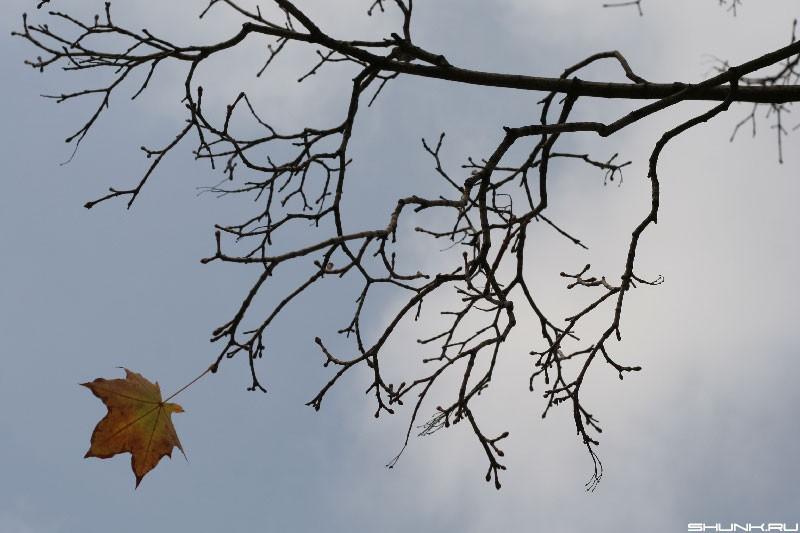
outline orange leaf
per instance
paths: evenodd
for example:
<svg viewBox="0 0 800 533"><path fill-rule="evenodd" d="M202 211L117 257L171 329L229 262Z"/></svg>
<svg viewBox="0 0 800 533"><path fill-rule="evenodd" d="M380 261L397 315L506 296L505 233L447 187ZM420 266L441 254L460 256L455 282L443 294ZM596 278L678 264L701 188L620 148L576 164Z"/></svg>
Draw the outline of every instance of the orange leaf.
<svg viewBox="0 0 800 533"><path fill-rule="evenodd" d="M110 380L99 378L91 382L81 384L91 390L108 408L108 414L96 425L91 438L91 446L84 457L109 458L116 454L128 452L132 454L131 465L136 478L137 487L145 475L156 466L164 455L171 457L172 449L177 446L185 456L171 419L172 413L184 412L180 405L163 402L158 383L152 383L139 374L126 369L126 378Z"/></svg>

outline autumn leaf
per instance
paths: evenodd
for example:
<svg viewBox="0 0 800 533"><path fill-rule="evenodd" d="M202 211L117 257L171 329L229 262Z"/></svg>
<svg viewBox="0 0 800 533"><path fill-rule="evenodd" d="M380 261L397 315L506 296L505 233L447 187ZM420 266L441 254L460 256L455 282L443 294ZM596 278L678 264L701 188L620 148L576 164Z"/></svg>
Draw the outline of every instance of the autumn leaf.
<svg viewBox="0 0 800 533"><path fill-rule="evenodd" d="M138 373L125 369L126 375L125 379L110 379L98 378L91 382L80 384L90 389L106 406L109 412L95 427L92 435L90 448L84 457L109 458L117 454L127 452L131 453L131 466L136 478L136 488L140 483L143 477L158 464L164 455L171 457L173 448L177 446L185 455L171 420L171 414L184 411L180 405L163 402L158 383L151 382Z"/></svg>

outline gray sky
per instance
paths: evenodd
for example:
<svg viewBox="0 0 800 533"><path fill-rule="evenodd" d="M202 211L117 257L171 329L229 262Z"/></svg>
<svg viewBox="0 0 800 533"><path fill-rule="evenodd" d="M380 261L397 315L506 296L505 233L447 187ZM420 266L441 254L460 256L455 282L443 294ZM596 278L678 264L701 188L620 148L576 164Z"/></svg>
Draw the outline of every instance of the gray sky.
<svg viewBox="0 0 800 533"><path fill-rule="evenodd" d="M662 207L658 226L648 229L638 256L639 272L667 279L660 287L633 291L627 300L619 358L645 368L621 382L607 368L595 370L587 396L604 428L599 449L607 474L594 494L582 491L592 465L578 441L568 412L556 411L541 421L542 396L525 391L531 328L523 324L507 346L496 388L478 409L491 432L509 429L502 491L482 481L486 457L462 426L413 442L394 471L382 467L401 446L409 411L375 421L362 374L348 377L329 397L319 414L304 406L328 377L312 339L342 325L329 288L290 308L269 338L271 350L259 369L270 394L249 393L246 363L235 360L179 397L187 412L173 417L189 459L164 460L134 492L128 456L105 461L83 459L92 429L105 410L79 382L118 375L124 365L174 390L207 366L217 352L206 342L210 331L228 318L256 272L198 261L213 251L212 225L239 217L244 201L196 195L196 187L213 184L216 176L184 151L167 160L129 212L118 201L87 211L81 206L111 185L131 183L145 166L137 146L163 144L180 124L179 72L166 72L139 103L118 97L71 164L59 166L71 153L63 141L89 112L88 104L56 105L37 95L80 86L80 80L54 72L42 76L21 64L36 52L8 35L35 0L5 1L0 54L3 184L0 200L0 334L3 364L0 379L0 533L179 531L565 531L685 531L687 522L798 522L800 464L797 460L800 294L796 281L800 157L795 134L787 139L783 166L766 120L754 140L747 133L729 144L731 127L750 110L743 105L672 142L661 159ZM619 48L642 76L655 81L700 80L710 71L709 55L740 62L785 44L799 7L794 0L747 1L735 19L710 0L647 1L644 19L627 10L602 10L599 1L449 0L417 3L416 35L422 44L445 53L453 63L492 70L550 75L594 52ZM350 222L355 227L383 216L395 197L425 186L434 172L418 141L448 131L445 161L454 171L467 155L485 156L499 138L501 125L523 125L536 110L537 95L462 87L429 80L399 80L361 120L353 145L352 194L366 202ZM630 230L648 207L645 160L661 132L709 104L693 104L657 116L600 143L590 135L575 137L570 146L605 158L615 152L632 161L622 187L602 187L602 175L566 165L554 183L553 214L591 246L586 254L542 231L542 245L553 247L540 267L547 273L579 269L586 262L618 273ZM340 112L346 87L319 80L298 87L275 74L298 72L298 62L286 61L267 79L254 79L261 57L243 55L224 65L226 77L208 98L221 104L242 85L253 91L277 123L296 124L308 117L332 120ZM198 22L195 15L205 1L141 2L117 5L117 21L195 42L230 33L240 23L230 16ZM311 6L336 33L394 31L395 18L364 18L366 0ZM584 102L577 111L587 120L617 116L631 104ZM564 305L562 288L543 277L542 293L555 306ZM387 355L398 372L411 345L398 341ZM54 0L61 10L85 9L103 2ZM388 314L398 302L388 298L374 315ZM597 77L619 74L606 67L590 72Z"/></svg>

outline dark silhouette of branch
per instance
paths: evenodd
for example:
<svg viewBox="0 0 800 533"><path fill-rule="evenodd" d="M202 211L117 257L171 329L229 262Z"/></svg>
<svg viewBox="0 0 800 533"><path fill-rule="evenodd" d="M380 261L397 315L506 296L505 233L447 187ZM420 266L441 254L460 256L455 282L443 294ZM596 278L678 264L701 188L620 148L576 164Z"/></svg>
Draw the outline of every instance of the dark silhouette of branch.
<svg viewBox="0 0 800 533"><path fill-rule="evenodd" d="M41 71L59 64L67 71L103 71L110 79L105 86L52 96L57 103L79 99L100 99L89 118L68 140L77 148L134 72L143 76L132 97L145 93L159 66L188 65L184 83L185 119L174 138L158 149L141 148L152 161L135 187L110 188L106 195L86 203L87 209L122 196L130 209L163 159L180 143L195 138L194 156L221 170L225 179L205 192L256 198L256 209L236 224L216 225L214 253L201 261L249 265L258 275L231 318L214 330L210 340L220 345L212 371L231 358L246 358L251 372L250 389L266 391L255 366L267 349L270 326L289 304L327 279L346 278L360 282L354 306L339 333L352 340L350 353L337 355L321 337L314 339L332 375L307 404L317 410L345 374L358 367L369 369L368 393L375 399L375 415L392 414L407 401L413 405L402 449L388 465L394 467L414 432L425 436L466 420L488 462L486 479L500 489L503 452L499 445L509 432L486 430L473 409L478 397L492 388L495 368L504 344L524 313L533 316L540 337L531 351L530 389L543 391L543 417L560 404L570 408L578 436L594 463L587 489L594 489L604 472L596 448L601 427L581 395L590 367L598 364L611 366L620 378L642 368L616 359L612 349L621 339L625 297L634 287L659 285L664 278L649 279L635 268L638 245L646 229L657 222L659 210L659 156L672 139L726 111L735 102L753 103L753 112L735 128L753 122L757 106L769 106L781 149L787 131L782 121L789 104L800 101L800 43L793 37L788 45L738 65L720 61L714 76L702 82L651 82L639 76L619 51L600 52L578 62L555 78L474 70L453 64L442 52L424 49L414 42L412 0L373 0L365 6L370 16L395 8L403 18L397 31L379 40L335 39L290 0L274 0L253 11L232 0L209 0L200 16L212 16L216 9L227 9L243 19L239 31L213 44L179 45L145 30L133 30L113 21L110 2L94 20L82 21L64 12L51 11L48 23L33 24L25 17L17 36L28 41L41 55L26 63ZM422 139L422 148L448 193L433 197L425 191L397 199L381 225L349 231L352 216L345 206L351 149L350 142L358 117L392 81L400 77L432 78L459 83L544 93L537 122L504 126L497 146L483 158L469 157L461 169L447 169L442 160L445 133L434 142ZM650 209L633 230L627 252L616 273L595 273L589 264L576 273L561 272L568 289L588 292L590 301L562 318L547 311L532 287L530 265L529 233L539 221L578 247L589 248L559 220L547 215L553 161L587 165L609 181L622 182L622 170L631 162L555 149L564 134L593 131L603 138L686 101L713 101L711 109L666 131L651 152L647 177L651 187ZM235 48L248 39L264 40L267 52L259 76L290 46L314 46L318 58L298 78L328 75L331 63L344 63L352 74L351 90L336 122L320 127L301 125L286 132L263 119L245 91L238 94L218 120L207 111L196 75L210 57ZM436 334L418 340L423 370L393 383L382 370L386 347L402 320L419 320L433 295L454 293ZM649 101L609 123L572 119L577 101L587 98ZM404 270L400 242L412 239L451 250L436 271ZM364 330L378 288L393 288L405 303L374 333ZM629 82L586 81L577 76L587 67L608 59L616 63ZM267 286L283 295L264 316L253 311L253 301ZM448 402L431 408L426 402L434 388L446 388L444 377L456 376L457 387L447 391ZM582 338L578 333L590 317L606 324L598 336ZM278 281L286 271L305 273L305 278L290 288ZM303 227L312 243L299 246L289 238L293 228ZM436 213L435 222L417 223L422 212ZM238 133L244 124L259 128L255 136ZM635 6L641 12L641 0L605 6ZM735 11L738 0L719 2Z"/></svg>
<svg viewBox="0 0 800 533"><path fill-rule="evenodd" d="M643 0L627 0L625 1L606 3L602 4L602 7L606 8L635 7L639 15L640 16L644 16L643 4ZM726 7L728 12L732 13L735 17L737 14L737 8L742 4L742 0L718 0L719 7L720 6Z"/></svg>

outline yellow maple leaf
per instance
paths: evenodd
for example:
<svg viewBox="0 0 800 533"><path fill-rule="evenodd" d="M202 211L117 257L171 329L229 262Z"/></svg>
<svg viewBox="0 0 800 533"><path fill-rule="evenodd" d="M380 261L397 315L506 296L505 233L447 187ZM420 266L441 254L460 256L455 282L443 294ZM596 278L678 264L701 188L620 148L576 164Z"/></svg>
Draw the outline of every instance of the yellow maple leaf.
<svg viewBox="0 0 800 533"><path fill-rule="evenodd" d="M143 477L158 464L163 456L171 457L173 448L177 447L185 455L171 420L171 414L183 412L181 405L163 402L158 383L151 382L138 373L125 369L126 375L125 379L110 379L98 378L91 382L80 384L86 387L106 405L108 412L95 428L92 435L90 448L86 453L85 457L109 458L120 453L131 453L131 466L136 478L136 488L140 483Z"/></svg>

